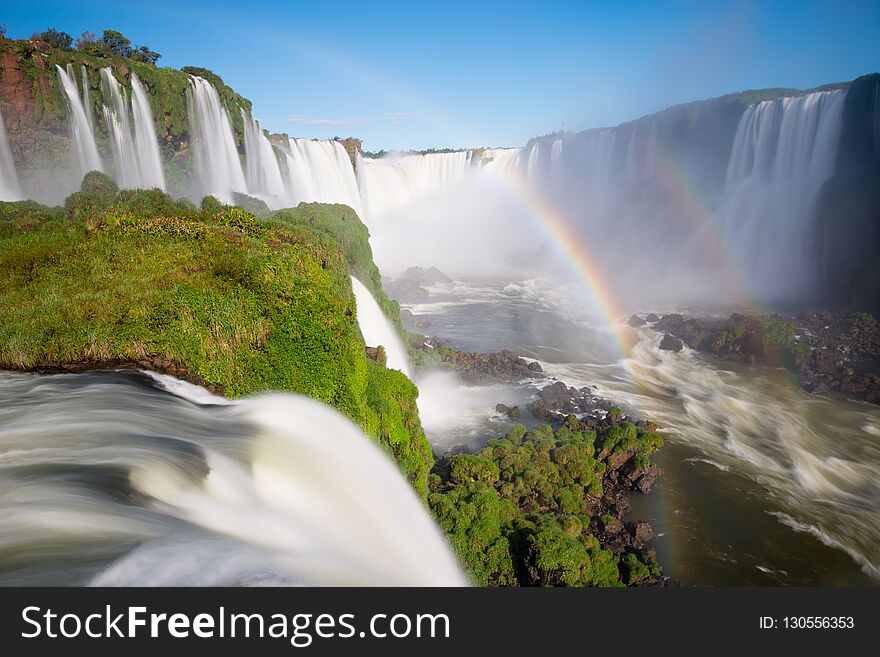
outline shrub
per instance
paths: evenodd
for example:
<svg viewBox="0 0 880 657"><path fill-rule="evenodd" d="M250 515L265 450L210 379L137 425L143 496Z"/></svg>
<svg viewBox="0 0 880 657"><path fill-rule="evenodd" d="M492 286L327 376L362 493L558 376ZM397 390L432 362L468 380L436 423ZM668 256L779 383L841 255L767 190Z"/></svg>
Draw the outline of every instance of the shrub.
<svg viewBox="0 0 880 657"><path fill-rule="evenodd" d="M84 220L89 217L94 217L102 210L109 208L115 200L118 188L115 182L107 175L98 171L93 171L85 174L79 191L72 194L65 200L65 209L70 217L75 219Z"/></svg>

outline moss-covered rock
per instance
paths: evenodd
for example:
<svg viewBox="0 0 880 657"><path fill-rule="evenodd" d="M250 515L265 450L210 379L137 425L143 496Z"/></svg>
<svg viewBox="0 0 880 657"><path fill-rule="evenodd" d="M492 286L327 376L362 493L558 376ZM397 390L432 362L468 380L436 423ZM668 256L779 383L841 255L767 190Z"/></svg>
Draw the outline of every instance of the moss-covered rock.
<svg viewBox="0 0 880 657"><path fill-rule="evenodd" d="M627 477L624 473L653 467L646 458L662 445L662 439L652 431L619 418L592 429L576 420L555 430L544 424L527 431L523 425L514 425L503 438L492 440L476 454L460 454L438 461L431 475L429 504L475 583L482 585L619 586L623 584L644 584L656 581L659 571L652 552L624 538L621 521L602 500L607 476L614 469L614 476L606 485L613 486ZM614 521L618 529L607 547L598 539Z"/></svg>
<svg viewBox="0 0 880 657"><path fill-rule="evenodd" d="M432 457L420 425L416 404L417 389L404 375L366 359L350 282L351 254L358 254L357 266L366 272L376 267L351 241L340 243L331 217L358 236L367 232L352 211L340 206L310 208L309 214L324 217L324 230L297 219L296 213L275 221L262 221L238 207L217 206L200 212L189 203L176 203L160 190L115 190L101 174L91 174L63 209L49 209L30 203L0 203L0 369L50 369L73 364L84 367L131 365L167 370L235 397L273 389L300 393L328 403L349 416L393 455L416 489L424 493Z"/></svg>

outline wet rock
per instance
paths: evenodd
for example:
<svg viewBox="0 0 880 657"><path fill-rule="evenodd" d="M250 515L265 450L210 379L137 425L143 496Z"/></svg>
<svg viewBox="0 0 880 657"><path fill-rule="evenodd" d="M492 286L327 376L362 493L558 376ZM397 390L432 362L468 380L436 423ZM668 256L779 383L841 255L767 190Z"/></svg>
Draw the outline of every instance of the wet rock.
<svg viewBox="0 0 880 657"><path fill-rule="evenodd" d="M529 408L535 418L543 420L559 421L570 415L580 416L584 415L599 416L614 406L611 402L594 397L592 389L588 387L578 389L569 386L563 382L557 381L541 389L536 400L530 404Z"/></svg>
<svg viewBox="0 0 880 657"><path fill-rule="evenodd" d="M432 323L428 320L423 319L416 322L416 328L421 329L423 329L428 328L432 326Z"/></svg>
<svg viewBox="0 0 880 657"><path fill-rule="evenodd" d="M430 297L429 292L414 281L398 279L386 285L386 293L393 299L405 303L416 303L425 301Z"/></svg>
<svg viewBox="0 0 880 657"><path fill-rule="evenodd" d="M607 516L599 521L601 530L608 534L618 534L623 528L623 523L617 517L611 516Z"/></svg>
<svg viewBox="0 0 880 657"><path fill-rule="evenodd" d="M659 349L668 351L679 352L683 349L683 344L681 340L669 334L665 334L661 340L659 345Z"/></svg>
<svg viewBox="0 0 880 657"><path fill-rule="evenodd" d="M365 353L366 357L384 366L386 365L387 356L384 347L380 345L376 347L371 347L369 346L365 347Z"/></svg>
<svg viewBox="0 0 880 657"><path fill-rule="evenodd" d="M467 383L482 384L500 382L513 382L533 378L542 371L539 364L528 362L514 353L506 350L500 352L484 354L478 353L470 353L445 349L441 351L441 361L452 364L461 378Z"/></svg>
<svg viewBox="0 0 880 657"><path fill-rule="evenodd" d="M649 313L646 317L646 322L649 323L653 323L658 322L660 318L654 313Z"/></svg>
<svg viewBox="0 0 880 657"><path fill-rule="evenodd" d="M448 461L454 457L461 454L471 454L472 452L471 448L465 444L456 444L451 447L442 454L441 459Z"/></svg>
<svg viewBox="0 0 880 657"><path fill-rule="evenodd" d="M637 521L632 523L628 523L627 528L636 543L643 545L649 543L654 537L652 528L649 523L642 521Z"/></svg>
<svg viewBox="0 0 880 657"><path fill-rule="evenodd" d="M420 286L431 286L440 283L453 283L452 279L434 266L425 269L417 266L408 268L397 280L400 281L408 281L413 282Z"/></svg>
<svg viewBox="0 0 880 657"><path fill-rule="evenodd" d="M516 419L520 417L521 413L519 406L516 405L511 407L506 405L502 403L497 403L495 411L506 416L512 419Z"/></svg>
<svg viewBox="0 0 880 657"><path fill-rule="evenodd" d="M646 321L637 315L632 314L627 321L627 325L631 327L639 327L645 325Z"/></svg>

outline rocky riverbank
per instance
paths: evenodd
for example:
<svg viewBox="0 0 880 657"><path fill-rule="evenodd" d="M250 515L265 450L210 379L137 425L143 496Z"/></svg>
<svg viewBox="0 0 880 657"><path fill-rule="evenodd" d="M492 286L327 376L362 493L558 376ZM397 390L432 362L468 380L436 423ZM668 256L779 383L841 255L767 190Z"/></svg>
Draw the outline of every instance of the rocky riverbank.
<svg viewBox="0 0 880 657"><path fill-rule="evenodd" d="M652 585L665 584L652 543L654 534L649 522L626 520L632 493L648 493L662 472L648 457L664 443L654 424L626 417L611 401L597 397L589 386L577 389L561 381L548 380L525 410L499 403L495 410L516 421L527 413L543 423L529 430L517 423L502 437L491 441L475 453L462 444L436 456L428 502L477 582L486 585L566 585L575 586ZM508 351L480 354L458 351L434 338L413 340L417 362L451 368L468 384L534 383L546 377L540 365ZM473 518L481 518L479 527L473 524Z"/></svg>
<svg viewBox="0 0 880 657"><path fill-rule="evenodd" d="M435 337L426 339L420 336L413 336L411 342L414 363L418 366L438 366L454 370L465 383L479 385L494 383L509 383L544 377L543 370L537 361L527 361L514 352L503 350L499 352L483 353L475 353L460 351L448 346Z"/></svg>
<svg viewBox="0 0 880 657"><path fill-rule="evenodd" d="M880 322L868 313L836 313L828 311L805 311L795 315L750 315L734 314L727 318L686 318L678 314L670 314L649 323L651 327L664 334L660 344L661 349L680 351L683 343L693 349L731 361L789 367L797 372L806 391L817 394L840 393L854 399L880 404Z"/></svg>

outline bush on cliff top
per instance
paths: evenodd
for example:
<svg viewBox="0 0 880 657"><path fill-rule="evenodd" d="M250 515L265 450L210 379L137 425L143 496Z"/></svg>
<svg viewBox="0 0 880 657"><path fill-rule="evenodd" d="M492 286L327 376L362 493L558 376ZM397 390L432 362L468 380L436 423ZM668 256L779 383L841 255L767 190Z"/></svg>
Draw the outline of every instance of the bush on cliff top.
<svg viewBox="0 0 880 657"><path fill-rule="evenodd" d="M31 203L0 203L0 368L28 369L60 363L167 362L183 365L195 379L221 387L231 398L267 390L284 390L303 394L333 405L361 426L395 457L416 488L424 493L432 456L420 426L415 402L418 391L406 377L367 360L355 316L355 303L348 274L351 266L331 230L317 231L290 215L286 221L263 222L241 209L223 206L202 213L188 203L176 203L159 190L118 190L104 174L88 174L80 191L68 199L65 210L50 210ZM329 227L336 221L366 233L356 216L343 206L315 207Z"/></svg>

